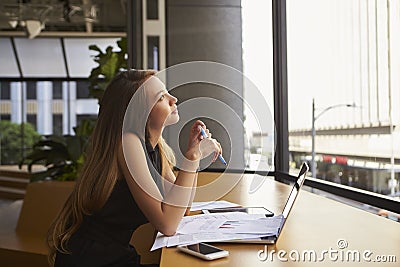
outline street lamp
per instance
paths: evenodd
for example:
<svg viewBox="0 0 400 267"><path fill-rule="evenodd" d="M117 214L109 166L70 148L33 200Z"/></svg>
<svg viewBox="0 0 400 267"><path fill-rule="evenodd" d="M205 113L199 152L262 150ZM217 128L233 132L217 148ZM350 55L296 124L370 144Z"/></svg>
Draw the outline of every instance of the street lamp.
<svg viewBox="0 0 400 267"><path fill-rule="evenodd" d="M312 177L315 178L316 178L316 173L315 154L315 138L316 134L315 125L315 121L323 114L329 110L340 107L356 107L356 105L355 103L351 104L339 104L331 106L328 107L323 110L316 116L315 115L315 101L313 97L312 104L312 128L311 132L312 138L312 154L311 165Z"/></svg>

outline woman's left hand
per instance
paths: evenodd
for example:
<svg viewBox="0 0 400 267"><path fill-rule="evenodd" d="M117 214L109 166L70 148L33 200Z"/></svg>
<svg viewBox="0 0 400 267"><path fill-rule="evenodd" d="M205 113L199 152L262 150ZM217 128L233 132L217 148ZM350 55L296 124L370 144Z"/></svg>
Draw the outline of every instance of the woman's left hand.
<svg viewBox="0 0 400 267"><path fill-rule="evenodd" d="M190 131L188 147L186 156L191 159L198 158L203 158L209 155L214 152L214 155L212 161L214 162L218 157L218 155L222 153L222 148L220 144L216 140L212 138L212 134L208 130L203 122L198 119L192 126ZM206 139L201 132L201 128L203 129L207 137Z"/></svg>

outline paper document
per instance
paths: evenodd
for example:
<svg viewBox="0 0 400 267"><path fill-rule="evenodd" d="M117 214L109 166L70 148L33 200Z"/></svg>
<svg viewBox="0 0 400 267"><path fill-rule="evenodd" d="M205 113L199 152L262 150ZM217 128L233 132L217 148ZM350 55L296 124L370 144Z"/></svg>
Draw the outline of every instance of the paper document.
<svg viewBox="0 0 400 267"><path fill-rule="evenodd" d="M226 219L220 219L210 218L208 219L187 221L180 225L177 231L177 233L183 234L187 234L205 232L213 232L218 231L218 230L226 221Z"/></svg>
<svg viewBox="0 0 400 267"><path fill-rule="evenodd" d="M254 220L229 220L224 223L220 226L220 231L223 233L246 234L256 234L273 235L277 235L281 223L281 219L276 217L268 218L265 217L260 219Z"/></svg>
<svg viewBox="0 0 400 267"><path fill-rule="evenodd" d="M191 216L187 216L183 217L177 229L177 233L182 234L191 234L205 232L215 232L220 231L220 227L227 221L233 221L252 220L266 217L263 215L259 215L249 214L241 212L230 212L228 213L220 213L206 214L202 214Z"/></svg>
<svg viewBox="0 0 400 267"><path fill-rule="evenodd" d="M282 215L271 217L266 217L261 214L249 214L241 212L231 212L227 213L221 213L203 214L183 217L178 227L177 232L174 236L166 236L160 233L158 233L154 243L150 251L164 247L193 244L201 242L214 242L238 239L251 239L260 238L266 236L270 236L277 235L283 219Z"/></svg>
<svg viewBox="0 0 400 267"><path fill-rule="evenodd" d="M190 210L192 211L196 211L206 209L224 208L235 207L239 207L240 205L238 204L226 201L212 201L208 202L193 202Z"/></svg>

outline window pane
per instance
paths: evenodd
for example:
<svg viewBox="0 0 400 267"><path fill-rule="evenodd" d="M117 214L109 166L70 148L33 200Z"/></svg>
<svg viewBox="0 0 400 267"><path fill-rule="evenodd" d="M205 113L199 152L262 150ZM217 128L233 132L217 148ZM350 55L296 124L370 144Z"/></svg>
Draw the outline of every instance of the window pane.
<svg viewBox="0 0 400 267"><path fill-rule="evenodd" d="M10 83L8 82L0 82L0 99L9 100L10 98Z"/></svg>
<svg viewBox="0 0 400 267"><path fill-rule="evenodd" d="M10 38L0 38L0 56L1 60L0 69L0 77L18 77L20 76L17 65Z"/></svg>
<svg viewBox="0 0 400 267"><path fill-rule="evenodd" d="M88 49L90 45L96 45L104 52L108 46L112 46L114 51L119 51L119 49L116 42L120 39L118 38L89 38L85 39L71 38L64 39L68 68L69 68L70 76L75 78L84 77L88 77L92 69L98 65L95 61L94 63L92 56L98 53Z"/></svg>
<svg viewBox="0 0 400 267"><path fill-rule="evenodd" d="M77 89L77 94L76 94L78 99L85 99L90 98L89 95L89 81L77 81L77 86L76 91Z"/></svg>
<svg viewBox="0 0 400 267"><path fill-rule="evenodd" d="M0 120L10 121L11 120L11 116L8 114L1 114L0 116Z"/></svg>
<svg viewBox="0 0 400 267"><path fill-rule="evenodd" d="M27 87L26 93L27 95L27 99L35 99L37 98L36 83L35 81L29 81L26 83Z"/></svg>
<svg viewBox="0 0 400 267"><path fill-rule="evenodd" d="M287 0L288 62L289 108L289 143L294 167L299 165L305 159L313 165L313 139L315 155L314 159L316 168L314 175L318 178L389 195L399 192L400 149L399 142L399 129L394 126L399 125L400 107L400 79L398 74L400 70L400 36L399 1L391 1L391 8L386 1L332 0ZM315 135L312 134L312 122L315 123Z"/></svg>
<svg viewBox="0 0 400 267"><path fill-rule="evenodd" d="M37 127L37 115L35 114L27 114L27 118L26 121L31 124L34 128L35 130Z"/></svg>
<svg viewBox="0 0 400 267"><path fill-rule="evenodd" d="M21 67L24 77L66 77L66 72L60 39L56 38L38 38L34 39L20 38L15 38L16 48L21 65Z"/></svg>
<svg viewBox="0 0 400 267"><path fill-rule="evenodd" d="M271 1L259 0L243 0L242 6L243 66L243 71L246 78L244 82L244 94L245 102L244 106L245 120L245 150L246 168L253 170L259 170L266 171L273 170L275 147L274 143L275 131L273 116L273 51L272 28L272 5Z"/></svg>
<svg viewBox="0 0 400 267"><path fill-rule="evenodd" d="M62 82L60 81L53 81L53 99L62 99Z"/></svg>
<svg viewBox="0 0 400 267"><path fill-rule="evenodd" d="M159 70L159 37L157 36L148 36L147 39L147 46L148 68L150 69Z"/></svg>
<svg viewBox="0 0 400 267"><path fill-rule="evenodd" d="M146 3L147 12L146 13L146 18L149 20L157 20L158 18L158 0L147 0Z"/></svg>
<svg viewBox="0 0 400 267"><path fill-rule="evenodd" d="M53 134L58 135L62 135L63 133L63 121L62 114L53 114Z"/></svg>

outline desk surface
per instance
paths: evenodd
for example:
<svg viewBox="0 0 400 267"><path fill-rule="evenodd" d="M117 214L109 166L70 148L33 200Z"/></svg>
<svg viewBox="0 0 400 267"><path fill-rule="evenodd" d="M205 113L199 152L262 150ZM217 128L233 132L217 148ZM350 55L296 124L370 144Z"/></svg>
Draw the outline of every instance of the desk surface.
<svg viewBox="0 0 400 267"><path fill-rule="evenodd" d="M175 248L162 248L160 267L175 266L267 266L308 266L312 265L335 266L376 266L398 266L400 262L400 224L390 220L302 190L293 208L279 239L276 245L267 245L267 253L259 254L264 259L259 259L258 252L266 249L265 245L255 244L239 244L217 243L213 244L231 252L229 257L208 262L182 253ZM290 190L289 186L275 181L271 178L266 178L262 186L253 194L248 193L253 176L245 174L232 190L222 197L222 199L238 203L244 206L264 206L279 214L282 210ZM210 173L199 177L199 185L208 184L219 175ZM199 191L194 201L207 201L210 194L209 189ZM225 174L220 180L234 179L241 174ZM277 255L280 250L280 259ZM314 250L316 257L314 262ZM359 254L360 260L356 260ZM295 259L300 256L300 260ZM272 250L276 251L273 255Z"/></svg>

